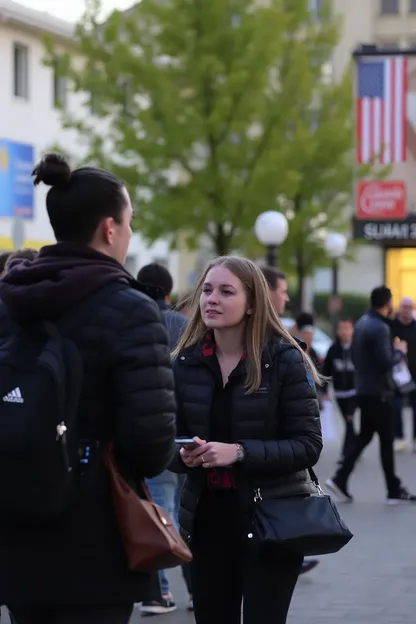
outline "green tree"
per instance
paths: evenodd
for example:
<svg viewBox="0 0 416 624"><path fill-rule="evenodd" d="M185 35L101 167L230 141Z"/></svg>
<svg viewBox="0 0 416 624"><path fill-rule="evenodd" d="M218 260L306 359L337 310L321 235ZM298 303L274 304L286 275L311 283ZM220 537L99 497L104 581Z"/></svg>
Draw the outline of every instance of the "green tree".
<svg viewBox="0 0 416 624"><path fill-rule="evenodd" d="M60 59L60 72L69 79L72 91L84 95L85 106L95 113L77 118L63 112L66 127L78 130L87 147L86 161L110 168L125 180L138 206L136 225L150 241L169 234L173 242L179 232L184 233L189 243L197 246L201 234L210 237L215 253L224 254L232 248L247 249L253 244L252 228L258 213L277 206L277 197L283 197L291 214L290 235L281 252L288 265L294 262L300 279L322 263L323 253L317 234L323 227L345 228L346 220L343 210L351 182L352 131L351 127L352 87L349 73L337 84L322 80L322 70L331 59L340 31L340 21L330 13L329 4L318 20L309 12L307 0L143 0L127 12L114 11L105 23L99 22L100 2L90 0L76 32L77 52ZM56 54L49 42L49 63L56 62ZM77 56L85 59L82 67Z"/></svg>

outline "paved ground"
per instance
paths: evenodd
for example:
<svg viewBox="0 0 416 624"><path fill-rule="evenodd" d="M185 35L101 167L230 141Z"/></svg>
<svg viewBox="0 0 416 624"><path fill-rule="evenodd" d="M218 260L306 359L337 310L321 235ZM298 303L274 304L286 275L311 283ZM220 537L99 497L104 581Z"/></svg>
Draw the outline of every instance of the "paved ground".
<svg viewBox="0 0 416 624"><path fill-rule="evenodd" d="M340 622L359 624L414 624L416 620L416 506L408 505L389 507L384 504L385 490L378 464L378 445L374 442L358 465L350 483L350 488L356 499L355 505L340 505L342 515L356 536L340 554L323 557L318 569L299 579L287 624L326 624ZM148 620L153 624L193 624L193 617L185 612L186 596L180 575L176 570L171 573L172 588L179 607L178 611L169 615L153 617ZM397 455L397 472L409 488L416 493L416 455L406 453ZM317 470L321 480L331 475L336 457L337 447L328 443ZM137 611L133 616L131 624L138 624L142 619ZM10 624L5 617L4 624Z"/></svg>

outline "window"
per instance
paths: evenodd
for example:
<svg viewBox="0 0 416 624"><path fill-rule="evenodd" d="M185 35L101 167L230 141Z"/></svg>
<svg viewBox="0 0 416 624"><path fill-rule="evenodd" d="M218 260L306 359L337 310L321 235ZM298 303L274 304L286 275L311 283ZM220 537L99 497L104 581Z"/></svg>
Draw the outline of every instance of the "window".
<svg viewBox="0 0 416 624"><path fill-rule="evenodd" d="M14 96L29 99L29 48L25 45L14 43Z"/></svg>
<svg viewBox="0 0 416 624"><path fill-rule="evenodd" d="M312 19L317 20L321 18L324 7L328 0L309 0L309 10L312 16Z"/></svg>
<svg viewBox="0 0 416 624"><path fill-rule="evenodd" d="M58 108L65 109L67 97L67 80L65 76L60 75L59 59L56 59L53 66L53 73L52 77L53 83L53 107Z"/></svg>
<svg viewBox="0 0 416 624"><path fill-rule="evenodd" d="M381 9L380 11L382 15L397 15L399 12L399 0L381 0Z"/></svg>
<svg viewBox="0 0 416 624"><path fill-rule="evenodd" d="M416 13L416 0L409 0L409 13Z"/></svg>

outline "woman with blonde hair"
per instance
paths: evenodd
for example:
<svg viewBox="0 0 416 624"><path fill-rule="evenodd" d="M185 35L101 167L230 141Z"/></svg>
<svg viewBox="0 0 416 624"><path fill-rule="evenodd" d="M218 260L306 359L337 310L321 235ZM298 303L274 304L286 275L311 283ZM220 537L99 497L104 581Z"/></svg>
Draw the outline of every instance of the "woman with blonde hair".
<svg viewBox="0 0 416 624"><path fill-rule="evenodd" d="M315 491L307 472L318 460L322 447L319 412L315 384L320 382L319 375L300 344L284 329L270 299L268 286L259 268L248 259L229 256L213 260L199 281L193 296L193 312L188 326L175 352L174 368L178 403L178 436L194 439L194 444L182 444L172 467L175 472L187 474L181 505L180 522L183 535L190 545L194 556L191 572L196 624L238 624L241 620L241 603L244 598L244 624L255 624L261 616L261 624L285 624L292 596L302 564L302 556L282 549L278 552L256 546L249 540L255 490L274 497L307 495Z"/></svg>

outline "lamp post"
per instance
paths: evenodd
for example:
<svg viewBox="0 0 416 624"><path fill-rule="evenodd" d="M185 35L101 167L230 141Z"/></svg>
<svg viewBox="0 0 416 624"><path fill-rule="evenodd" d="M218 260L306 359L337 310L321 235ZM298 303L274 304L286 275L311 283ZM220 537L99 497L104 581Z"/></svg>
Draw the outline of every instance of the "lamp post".
<svg viewBox="0 0 416 624"><path fill-rule="evenodd" d="M281 213L274 210L261 213L256 220L255 225L255 233L258 240L262 244L267 247L266 261L268 266L276 267L278 262L278 247L286 240L288 233L288 222L285 216Z"/></svg>
<svg viewBox="0 0 416 624"><path fill-rule="evenodd" d="M338 319L338 315L340 310L341 304L339 297L338 275L339 265L339 260L346 252L348 242L346 236L340 233L333 233L329 234L325 241L325 248L328 255L332 260L332 296L330 302L330 312L333 337L335 338L336 334Z"/></svg>

